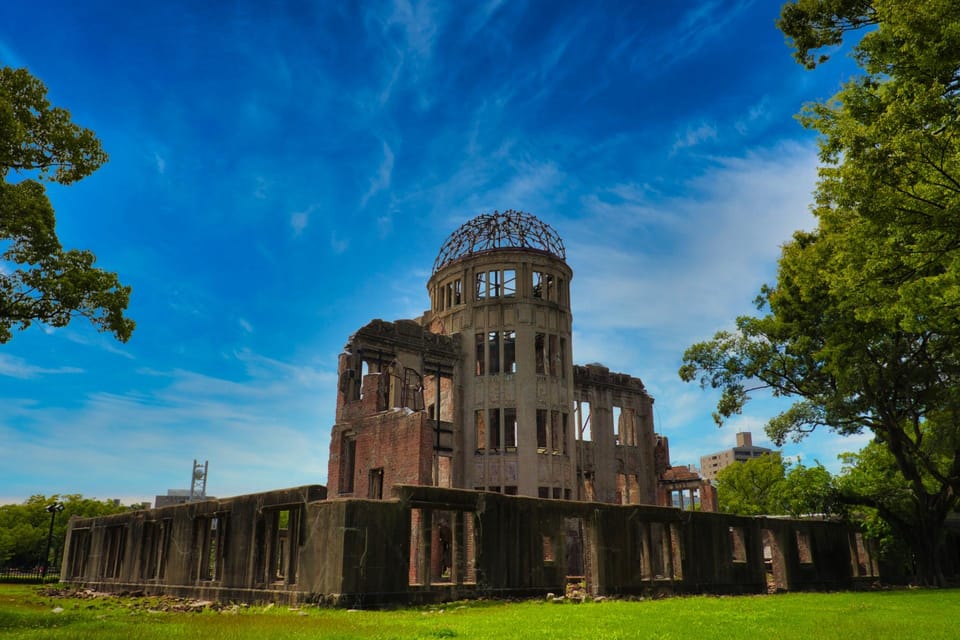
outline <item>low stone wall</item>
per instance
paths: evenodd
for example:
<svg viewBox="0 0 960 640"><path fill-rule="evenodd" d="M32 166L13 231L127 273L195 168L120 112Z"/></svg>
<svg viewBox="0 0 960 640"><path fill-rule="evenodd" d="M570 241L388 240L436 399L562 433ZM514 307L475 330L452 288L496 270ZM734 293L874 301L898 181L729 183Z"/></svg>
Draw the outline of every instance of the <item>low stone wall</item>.
<svg viewBox="0 0 960 640"><path fill-rule="evenodd" d="M478 597L521 597L572 592L611 596L675 593L764 593L771 590L850 589L878 579L872 546L853 530L836 522L771 518L749 518L640 505L614 505L506 496L495 493L413 486L396 486L392 500L327 499L324 486L310 486L96 518L70 520L63 562L62 581L110 592L132 591L223 601L303 603L315 602L344 606L378 606L390 603L416 603Z"/></svg>

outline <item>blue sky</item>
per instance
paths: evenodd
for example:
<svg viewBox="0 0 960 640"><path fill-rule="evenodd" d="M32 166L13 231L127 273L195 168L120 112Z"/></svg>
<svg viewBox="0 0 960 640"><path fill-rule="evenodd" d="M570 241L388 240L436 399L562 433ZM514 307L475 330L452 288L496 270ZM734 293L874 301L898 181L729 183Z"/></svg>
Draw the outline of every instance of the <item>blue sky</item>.
<svg viewBox="0 0 960 640"><path fill-rule="evenodd" d="M552 225L564 240L573 269L574 362L598 362L643 379L656 401L656 429L670 438L673 464L698 463L700 455L733 445L735 431L747 429L764 445L762 426L777 408L763 399L721 430L710 420L715 396L681 382L676 374L684 348L749 312L760 285L773 279L779 248L795 229L814 226L808 210L816 175L816 139L793 119L805 101L830 97L855 69L843 55L812 73L796 64L775 25L779 1L647 2L215 2L111 3L90 1L0 4L0 64L27 68L46 83L53 103L70 109L75 121L96 131L112 159L96 174L70 187L50 187L63 245L94 250L102 265L134 288L128 314L139 323L129 344L119 343L79 320L60 330L33 326L0 349L0 502L19 501L34 493L72 493L137 502L188 484L192 459L210 460L209 494L224 496L325 481L337 356L351 333L371 319L417 317L430 305L424 285L443 240L461 224L480 213L514 208L532 213ZM820 433L783 451L837 469L836 455L865 443Z"/></svg>

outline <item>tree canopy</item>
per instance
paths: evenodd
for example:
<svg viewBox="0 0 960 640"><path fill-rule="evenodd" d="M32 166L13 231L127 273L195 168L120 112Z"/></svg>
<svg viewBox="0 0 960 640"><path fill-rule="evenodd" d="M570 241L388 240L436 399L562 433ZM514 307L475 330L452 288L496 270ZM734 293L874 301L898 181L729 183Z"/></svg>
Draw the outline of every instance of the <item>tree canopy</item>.
<svg viewBox="0 0 960 640"><path fill-rule="evenodd" d="M122 512L129 509L112 502L86 498L78 494L56 495L51 496L35 495L20 504L0 505L0 567L9 566L20 568L28 568L41 565L49 531L51 514L45 510L48 505L58 502L64 504L64 511L55 515L51 561L58 565L67 526L71 516L91 517Z"/></svg>
<svg viewBox="0 0 960 640"><path fill-rule="evenodd" d="M13 328L25 329L35 321L57 327L66 326L74 316L87 317L100 331L109 331L122 341L128 340L136 324L123 315L128 305L131 288L121 284L116 274L96 268L94 254L87 250L63 249L55 231L55 214L44 186L45 182L71 184L90 174L106 162L107 157L94 133L73 123L69 111L50 105L44 84L25 70L2 67L0 71L0 343L9 342Z"/></svg>
<svg viewBox="0 0 960 640"><path fill-rule="evenodd" d="M944 537L943 523L960 496L960 202L960 4L952 0L801 0L784 6L779 25L795 47L798 60L813 68L824 58L814 59L812 50L841 43L849 30L869 27L852 51L863 73L846 83L834 99L805 106L800 121L820 134L820 170L813 208L819 224L813 232L800 232L783 248L775 284L763 288L757 300L759 316L737 318L735 331L722 332L686 350L680 377L722 390L715 417L718 422L741 411L751 392L762 387L797 401L768 424L768 433L778 444L823 426L845 435L869 430L892 459L899 483L910 493L909 542L916 557L916 580L929 584L944 584L936 558ZM873 505L875 498L848 482L845 501Z"/></svg>
<svg viewBox="0 0 960 640"><path fill-rule="evenodd" d="M787 465L777 451L739 463L732 464L719 471L716 480L719 510L723 512L741 515L788 515L795 516L831 514L834 510L834 491L832 475L821 465L807 467L801 464Z"/></svg>

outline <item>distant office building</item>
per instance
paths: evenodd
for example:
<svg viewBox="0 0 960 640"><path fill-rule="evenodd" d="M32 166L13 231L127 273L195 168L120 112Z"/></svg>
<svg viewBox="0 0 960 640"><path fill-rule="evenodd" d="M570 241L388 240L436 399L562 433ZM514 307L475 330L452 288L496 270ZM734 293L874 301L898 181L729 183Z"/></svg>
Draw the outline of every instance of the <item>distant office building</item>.
<svg viewBox="0 0 960 640"><path fill-rule="evenodd" d="M749 460L774 451L769 448L754 446L752 442L752 434L748 432L741 432L736 434L736 446L732 448L700 457L701 474L704 479L714 481L719 471L732 464Z"/></svg>
<svg viewBox="0 0 960 640"><path fill-rule="evenodd" d="M191 498L191 490L185 489L169 489L166 495L159 495L155 496L154 508L157 508L172 505L182 504L193 501L202 500L214 500L216 496L203 496L193 495Z"/></svg>

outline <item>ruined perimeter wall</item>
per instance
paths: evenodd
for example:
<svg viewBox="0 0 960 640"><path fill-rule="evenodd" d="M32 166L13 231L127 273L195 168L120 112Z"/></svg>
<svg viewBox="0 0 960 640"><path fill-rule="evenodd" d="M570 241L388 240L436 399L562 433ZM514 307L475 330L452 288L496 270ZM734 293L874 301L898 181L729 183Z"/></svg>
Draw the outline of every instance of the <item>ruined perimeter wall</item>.
<svg viewBox="0 0 960 640"><path fill-rule="evenodd" d="M325 499L325 487L304 487L97 518L71 520L65 547L62 581L111 592L136 591L229 601L323 602L345 606L371 606L487 596L532 596L564 592L568 585L582 586L592 595L636 595L656 593L764 593L771 583L781 590L845 589L876 580L876 564L869 544L850 528L832 522L740 517L639 505L612 505L506 496L494 493L415 486L395 486L393 500Z"/></svg>

